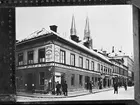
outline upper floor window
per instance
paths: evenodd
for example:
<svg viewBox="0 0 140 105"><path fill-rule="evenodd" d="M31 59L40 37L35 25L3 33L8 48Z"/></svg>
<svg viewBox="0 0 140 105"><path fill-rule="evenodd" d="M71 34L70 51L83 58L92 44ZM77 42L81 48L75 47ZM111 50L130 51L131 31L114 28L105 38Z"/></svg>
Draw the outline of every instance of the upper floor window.
<svg viewBox="0 0 140 105"><path fill-rule="evenodd" d="M104 74L106 71L106 67L104 65Z"/></svg>
<svg viewBox="0 0 140 105"><path fill-rule="evenodd" d="M38 59L39 63L44 62L45 62L45 48L41 48L43 49L39 49L38 54Z"/></svg>
<svg viewBox="0 0 140 105"><path fill-rule="evenodd" d="M103 65L101 65L101 72L103 72Z"/></svg>
<svg viewBox="0 0 140 105"><path fill-rule="evenodd" d="M19 53L18 56L18 65L23 65L23 53Z"/></svg>
<svg viewBox="0 0 140 105"><path fill-rule="evenodd" d="M34 55L33 51L28 51L28 64L33 64L33 55Z"/></svg>
<svg viewBox="0 0 140 105"><path fill-rule="evenodd" d="M79 57L79 67L83 68L83 57Z"/></svg>
<svg viewBox="0 0 140 105"><path fill-rule="evenodd" d="M65 63L65 51L64 50L60 50L60 63L66 64Z"/></svg>
<svg viewBox="0 0 140 105"><path fill-rule="evenodd" d="M70 56L70 65L75 66L75 56L76 55L72 54Z"/></svg>
<svg viewBox="0 0 140 105"><path fill-rule="evenodd" d="M94 61L91 61L91 70L95 71L94 70Z"/></svg>
<svg viewBox="0 0 140 105"><path fill-rule="evenodd" d="M110 69L108 67L107 74L110 74Z"/></svg>
<svg viewBox="0 0 140 105"><path fill-rule="evenodd" d="M89 69L89 61L90 60L86 59L86 69Z"/></svg>
<svg viewBox="0 0 140 105"><path fill-rule="evenodd" d="M98 71L100 71L100 64L98 62Z"/></svg>

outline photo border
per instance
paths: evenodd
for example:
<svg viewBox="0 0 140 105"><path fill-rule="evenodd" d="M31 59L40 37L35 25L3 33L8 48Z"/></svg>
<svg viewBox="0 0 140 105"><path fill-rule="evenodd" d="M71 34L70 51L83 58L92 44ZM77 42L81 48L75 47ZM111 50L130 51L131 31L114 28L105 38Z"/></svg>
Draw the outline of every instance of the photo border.
<svg viewBox="0 0 140 105"><path fill-rule="evenodd" d="M3 91L7 91L7 93L1 93L0 96L0 101L11 102L16 102L16 95L15 76L15 45L16 39L15 41L16 35L16 28L15 30L16 24L16 16L15 18L16 7L34 7L53 6L73 6L77 5L78 6L99 5L133 5L135 6L132 1L133 0L0 0L0 29L0 39L3 39L2 41L0 40L0 44L2 44L4 46L8 47L8 49L0 46L1 53L0 54L0 64L3 64L1 65L0 66L0 73L7 73L2 75L4 76L2 77L6 77L2 80L4 81L0 81L0 85L4 85L1 83L6 83L7 88L4 88L3 86ZM111 104L120 103L118 104L125 103L131 105L131 104L134 105L134 103L137 103L136 100L111 100L105 101L106 100L102 101L79 101L73 103L87 103L91 104L95 103L99 104L104 103L106 104L111 103ZM44 102L47 103L57 103L55 102ZM73 102L69 101L68 102L72 104ZM43 103L41 102L36 102L39 103ZM64 102L60 102L58 103L62 103ZM135 94L137 94L136 91ZM10 52L9 54L7 53ZM5 35L7 36L4 36Z"/></svg>

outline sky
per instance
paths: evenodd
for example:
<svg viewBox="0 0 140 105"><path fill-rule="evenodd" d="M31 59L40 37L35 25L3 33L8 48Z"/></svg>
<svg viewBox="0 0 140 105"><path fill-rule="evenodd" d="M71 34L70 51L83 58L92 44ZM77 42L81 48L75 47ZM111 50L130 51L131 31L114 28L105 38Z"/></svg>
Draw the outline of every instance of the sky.
<svg viewBox="0 0 140 105"><path fill-rule="evenodd" d="M112 50L112 46L116 47L115 48L115 51L118 51L120 49L127 55L132 55L133 53L133 34L132 29L133 31L132 22L132 6L130 5L107 5L97 6L93 5L91 6L62 6L42 7L17 7L16 10L16 39L19 40L23 39L30 35L32 33L43 28L48 29L50 25L57 25L58 27L57 32L64 37L69 37L70 35L70 31L72 19L72 15L74 15L75 19L75 23L77 32L77 36L79 36L80 40L83 40L84 36L84 30L86 22L86 17L90 18L89 19L90 34L93 40L93 48L102 49L108 51L106 52L111 52Z"/></svg>

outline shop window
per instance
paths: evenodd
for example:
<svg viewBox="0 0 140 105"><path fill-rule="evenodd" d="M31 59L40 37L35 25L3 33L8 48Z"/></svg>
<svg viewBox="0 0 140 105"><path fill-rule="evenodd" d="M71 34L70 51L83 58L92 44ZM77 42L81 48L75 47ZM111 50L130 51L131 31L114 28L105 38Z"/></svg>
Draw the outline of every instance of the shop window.
<svg viewBox="0 0 140 105"><path fill-rule="evenodd" d="M92 84L94 84L94 77L92 77Z"/></svg>
<svg viewBox="0 0 140 105"><path fill-rule="evenodd" d="M70 56L70 65L75 66L75 56L76 55L72 54Z"/></svg>
<svg viewBox="0 0 140 105"><path fill-rule="evenodd" d="M33 55L34 57L33 53L34 55L33 51L28 51L28 64L33 64Z"/></svg>
<svg viewBox="0 0 140 105"><path fill-rule="evenodd" d="M43 49L39 49L38 54L39 60L38 58L39 62L40 63L45 62L45 48L41 48Z"/></svg>
<svg viewBox="0 0 140 105"><path fill-rule="evenodd" d="M82 79L83 81L83 76L81 75L79 75L79 85L83 86L81 85L83 85Z"/></svg>
<svg viewBox="0 0 140 105"><path fill-rule="evenodd" d="M75 75L73 74L72 73L71 80L71 85L74 86L75 79L74 81L75 78Z"/></svg>
<svg viewBox="0 0 140 105"><path fill-rule="evenodd" d="M61 50L60 51L60 63L66 64L65 63L65 51Z"/></svg>
<svg viewBox="0 0 140 105"><path fill-rule="evenodd" d="M23 65L23 53L19 53L18 56L18 63L19 67L21 65Z"/></svg>
<svg viewBox="0 0 140 105"><path fill-rule="evenodd" d="M44 85L44 78L45 80L44 76L45 78L45 73L44 72L40 72L39 75L39 83L40 85Z"/></svg>
<svg viewBox="0 0 140 105"><path fill-rule="evenodd" d="M98 77L95 77L95 81L96 83L98 79L96 78Z"/></svg>
<svg viewBox="0 0 140 105"><path fill-rule="evenodd" d="M79 57L79 67L83 68L83 57Z"/></svg>

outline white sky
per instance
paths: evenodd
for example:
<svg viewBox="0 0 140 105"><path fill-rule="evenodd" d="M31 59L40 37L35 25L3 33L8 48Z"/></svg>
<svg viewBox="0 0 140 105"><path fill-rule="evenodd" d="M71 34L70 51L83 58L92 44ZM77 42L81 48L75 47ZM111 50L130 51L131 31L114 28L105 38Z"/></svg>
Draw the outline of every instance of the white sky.
<svg viewBox="0 0 140 105"><path fill-rule="evenodd" d="M93 40L93 48L101 49L102 48L107 51L111 52L112 46L115 46L116 51L122 47L123 52L130 55L133 53L133 44L132 23L132 6L130 5L116 5L110 6L112 5L102 6L97 6L93 5L95 6L62 6L42 7L20 7L16 8L16 36L17 40L20 40L27 37L28 36L32 33L43 28L48 29L50 25L54 25L54 24L58 26L58 28L57 32L65 36L70 36L70 30L71 26L72 16L74 13L76 27L78 35L82 40L84 35L84 31L86 20L87 15L89 19L90 30L91 36ZM63 34L65 33L66 35Z"/></svg>

